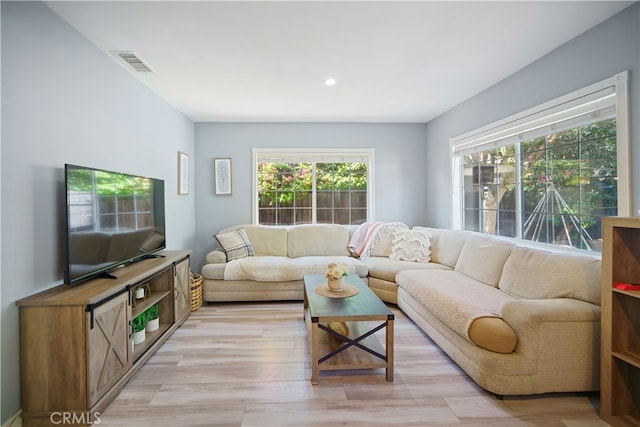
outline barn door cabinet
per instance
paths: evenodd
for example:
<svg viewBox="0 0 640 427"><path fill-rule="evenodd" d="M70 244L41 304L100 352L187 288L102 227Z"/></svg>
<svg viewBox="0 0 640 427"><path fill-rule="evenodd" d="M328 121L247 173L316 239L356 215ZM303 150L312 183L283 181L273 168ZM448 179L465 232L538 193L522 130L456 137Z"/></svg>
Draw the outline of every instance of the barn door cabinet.
<svg viewBox="0 0 640 427"><path fill-rule="evenodd" d="M99 416L119 393L124 386L152 355L190 315L190 305L183 300L188 297L190 264L190 251L164 251L160 257L143 260L111 272L116 278L99 278L72 286L62 285L18 301L20 322L22 423L25 427L59 425L66 420L76 425L90 425L99 421ZM141 315L152 305L159 306L160 324L157 330L147 333L144 342L133 344L132 320ZM144 298L135 298L135 288L145 288Z"/></svg>
<svg viewBox="0 0 640 427"><path fill-rule="evenodd" d="M601 350L601 395L600 414L603 419L613 426L640 426L640 290L628 290L618 289L615 285L619 283L640 283L640 218L636 217L625 218L619 217L604 218L603 225L602 287Z"/></svg>

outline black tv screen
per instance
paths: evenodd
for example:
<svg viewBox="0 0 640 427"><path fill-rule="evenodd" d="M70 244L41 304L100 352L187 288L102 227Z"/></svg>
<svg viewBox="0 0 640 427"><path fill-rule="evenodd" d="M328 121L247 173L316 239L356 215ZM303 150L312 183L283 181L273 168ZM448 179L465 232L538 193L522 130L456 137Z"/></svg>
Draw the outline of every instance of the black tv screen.
<svg viewBox="0 0 640 427"><path fill-rule="evenodd" d="M166 247L165 232L164 180L151 178L74 165L65 164L67 244L67 269L65 273L65 284L75 284L93 278L115 268L150 256Z"/></svg>

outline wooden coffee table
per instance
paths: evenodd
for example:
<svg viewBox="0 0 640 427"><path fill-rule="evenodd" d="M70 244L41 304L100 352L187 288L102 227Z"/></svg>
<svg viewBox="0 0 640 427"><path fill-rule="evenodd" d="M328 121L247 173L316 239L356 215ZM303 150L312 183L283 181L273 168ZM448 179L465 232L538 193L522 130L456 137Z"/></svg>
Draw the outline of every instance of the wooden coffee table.
<svg viewBox="0 0 640 427"><path fill-rule="evenodd" d="M316 293L315 288L327 283L324 275L304 275L304 316L308 331L312 369L311 384L318 384L319 370L344 370L386 368L386 381L393 381L393 372L394 314L356 274L345 277L345 284L357 287L359 291L356 295L344 298L332 298ZM348 336L344 336L328 328L328 322L346 322L349 329ZM386 346L382 346L374 333L382 329L386 329ZM379 325L372 328L370 324L376 321L382 321Z"/></svg>

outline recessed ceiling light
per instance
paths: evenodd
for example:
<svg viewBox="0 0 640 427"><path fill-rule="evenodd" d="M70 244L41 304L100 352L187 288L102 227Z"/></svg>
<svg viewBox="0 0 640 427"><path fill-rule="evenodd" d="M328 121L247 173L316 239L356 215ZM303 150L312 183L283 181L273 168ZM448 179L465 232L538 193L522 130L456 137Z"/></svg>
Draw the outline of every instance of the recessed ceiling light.
<svg viewBox="0 0 640 427"><path fill-rule="evenodd" d="M332 78L329 78L325 80L324 83L326 86L332 86L336 84L336 80Z"/></svg>

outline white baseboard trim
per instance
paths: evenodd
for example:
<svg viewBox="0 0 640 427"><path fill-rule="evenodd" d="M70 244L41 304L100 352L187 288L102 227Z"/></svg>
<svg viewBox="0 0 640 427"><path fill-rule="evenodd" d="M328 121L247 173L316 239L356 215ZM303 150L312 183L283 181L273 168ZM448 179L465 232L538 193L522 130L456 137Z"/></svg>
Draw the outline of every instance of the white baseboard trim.
<svg viewBox="0 0 640 427"><path fill-rule="evenodd" d="M22 412L21 408L17 413L6 422L0 427L22 427L22 421L21 416Z"/></svg>

